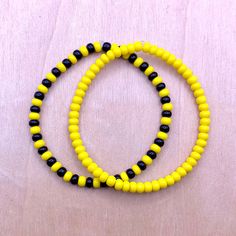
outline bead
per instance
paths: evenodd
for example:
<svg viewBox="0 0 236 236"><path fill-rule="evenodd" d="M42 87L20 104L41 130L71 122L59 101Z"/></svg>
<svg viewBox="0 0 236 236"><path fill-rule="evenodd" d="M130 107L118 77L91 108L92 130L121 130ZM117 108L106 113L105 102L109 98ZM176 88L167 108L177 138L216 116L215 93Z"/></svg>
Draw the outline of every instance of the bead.
<svg viewBox="0 0 236 236"><path fill-rule="evenodd" d="M196 153L202 154L204 151L205 150L201 147L197 145L196 144L193 148L193 151L198 152Z"/></svg>
<svg viewBox="0 0 236 236"><path fill-rule="evenodd" d="M130 54L134 52L135 50L135 48L133 44L129 44L127 45L128 51Z"/></svg>
<svg viewBox="0 0 236 236"><path fill-rule="evenodd" d="M204 125L200 125L199 128L199 132L204 133L208 133L209 131L209 126Z"/></svg>
<svg viewBox="0 0 236 236"><path fill-rule="evenodd" d="M187 158L186 162L192 166L196 166L197 164L197 162L194 158L190 157L188 158Z"/></svg>
<svg viewBox="0 0 236 236"><path fill-rule="evenodd" d="M204 90L201 88L194 91L194 96L197 97L204 95Z"/></svg>
<svg viewBox="0 0 236 236"><path fill-rule="evenodd" d="M183 63L181 59L176 59L174 63L173 62L173 67L176 69L178 69Z"/></svg>
<svg viewBox="0 0 236 236"><path fill-rule="evenodd" d="M139 67L139 69L143 72L148 68L149 64L145 62L143 62Z"/></svg>
<svg viewBox="0 0 236 236"><path fill-rule="evenodd" d="M35 126L30 128L30 132L31 134L35 134L40 133L41 130L39 126Z"/></svg>
<svg viewBox="0 0 236 236"><path fill-rule="evenodd" d="M137 163L138 167L142 170L145 170L146 168L146 164L142 161L138 161Z"/></svg>
<svg viewBox="0 0 236 236"><path fill-rule="evenodd" d="M191 85L197 82L197 77L195 76L191 76L187 79L187 83L190 85ZM185 71L185 73L186 73L186 72ZM183 74L183 76L184 76L184 75Z"/></svg>
<svg viewBox="0 0 236 236"><path fill-rule="evenodd" d="M137 52L142 50L143 46L141 42L135 42L134 45L135 51L137 51Z"/></svg>
<svg viewBox="0 0 236 236"><path fill-rule="evenodd" d="M89 157L88 153L84 151L82 151L78 153L78 159L82 161L87 158ZM78 151L79 151L79 150L78 149Z"/></svg>
<svg viewBox="0 0 236 236"><path fill-rule="evenodd" d="M199 113L199 117L202 118L209 118L210 116L210 111L202 111Z"/></svg>
<svg viewBox="0 0 236 236"><path fill-rule="evenodd" d="M79 176L78 184L80 187L84 187L86 184L86 177L84 176Z"/></svg>
<svg viewBox="0 0 236 236"><path fill-rule="evenodd" d="M159 133L158 131L157 137L163 140L166 140L168 138L168 134L164 132L160 131Z"/></svg>
<svg viewBox="0 0 236 236"><path fill-rule="evenodd" d="M39 121L37 120L30 120L29 123L30 128L31 127L35 126L39 126Z"/></svg>
<svg viewBox="0 0 236 236"><path fill-rule="evenodd" d="M187 69L186 65L182 64L178 69L177 71L179 74L183 74L188 68Z"/></svg>
<svg viewBox="0 0 236 236"><path fill-rule="evenodd" d="M74 57L77 59L76 62L74 63L73 62L76 60L72 60L73 61L70 60L73 64L75 64L77 61L78 60L80 60L83 56L81 52L79 50L75 50L73 53Z"/></svg>
<svg viewBox="0 0 236 236"><path fill-rule="evenodd" d="M65 174L67 170L65 169L67 168L61 167L62 168L58 169L57 174L59 177L63 177Z"/></svg>
<svg viewBox="0 0 236 236"><path fill-rule="evenodd" d="M91 158L87 158L83 160L82 163L83 166L87 167L91 164L93 163Z"/></svg>
<svg viewBox="0 0 236 236"><path fill-rule="evenodd" d="M144 74L147 76L148 76L152 73L154 72L154 68L151 66L150 66L145 70Z"/></svg>
<svg viewBox="0 0 236 236"><path fill-rule="evenodd" d="M191 172L192 171L192 167L189 163L185 162L182 164L182 166L186 171L187 172Z"/></svg>
<svg viewBox="0 0 236 236"><path fill-rule="evenodd" d="M138 182L136 186L136 189L137 193L143 193L144 191L144 184L142 182Z"/></svg>
<svg viewBox="0 0 236 236"><path fill-rule="evenodd" d="M156 54L154 54L158 57L161 57L163 55L164 51L164 49L162 48L157 48Z"/></svg>
<svg viewBox="0 0 236 236"><path fill-rule="evenodd" d="M101 59L104 63L105 64L109 63L110 59L109 58L106 54L102 54L100 58L101 58Z"/></svg>
<svg viewBox="0 0 236 236"><path fill-rule="evenodd" d="M123 186L123 182L124 183L122 180L118 179L117 181L116 179L115 188L114 186L115 190L122 190Z"/></svg>
<svg viewBox="0 0 236 236"><path fill-rule="evenodd" d="M151 150L148 151L146 155L150 157L151 159L155 159L157 155L155 154L158 152L155 152L155 148L157 148L155 146L151 145Z"/></svg>
<svg viewBox="0 0 236 236"><path fill-rule="evenodd" d="M63 63L61 62L60 61L57 65L57 69L62 73L64 73L67 69Z"/></svg>
<svg viewBox="0 0 236 236"><path fill-rule="evenodd" d="M93 43L95 50L95 52L100 52L102 50L102 46L101 46L100 42L94 42L94 45Z"/></svg>
<svg viewBox="0 0 236 236"><path fill-rule="evenodd" d="M164 140L160 139L161 138L156 138L154 141L154 143L158 145L160 147L162 147L164 144Z"/></svg>
<svg viewBox="0 0 236 236"><path fill-rule="evenodd" d="M47 160L47 164L50 168L51 167L57 162L55 157L52 157Z"/></svg>
<svg viewBox="0 0 236 236"><path fill-rule="evenodd" d="M198 152L194 151L192 153L191 151L190 157L195 158L193 159L197 160L201 159L201 156Z"/></svg>
<svg viewBox="0 0 236 236"><path fill-rule="evenodd" d="M96 168L93 172L94 177L100 177L103 172L103 170L102 169L98 167L99 168Z"/></svg>
<svg viewBox="0 0 236 236"><path fill-rule="evenodd" d="M148 42L145 42L143 46L143 52L148 52L150 49L152 45Z"/></svg>
<svg viewBox="0 0 236 236"><path fill-rule="evenodd" d="M149 193L147 192L152 192L152 184L149 182L145 182L144 185L144 192Z"/></svg>
<svg viewBox="0 0 236 236"><path fill-rule="evenodd" d="M156 180L154 180L150 183L152 183L152 189L155 193L156 192L160 190L160 185L158 181Z"/></svg>
<svg viewBox="0 0 236 236"><path fill-rule="evenodd" d="M106 182L109 176L110 175L106 172L103 172L99 178L101 182Z"/></svg>
<svg viewBox="0 0 236 236"><path fill-rule="evenodd" d="M106 181L106 183L109 187L113 187L114 186L116 182L116 178L113 176L109 176Z"/></svg>
<svg viewBox="0 0 236 236"><path fill-rule="evenodd" d="M47 152L44 152L41 156L42 159L46 161L47 160L52 157L52 153L49 151L45 151Z"/></svg>
<svg viewBox="0 0 236 236"><path fill-rule="evenodd" d="M148 77L149 80L152 81L157 77L158 77L158 73L154 71L154 72L151 73Z"/></svg>
<svg viewBox="0 0 236 236"><path fill-rule="evenodd" d="M163 111L162 114L163 117L171 117L172 115L171 111Z"/></svg>
<svg viewBox="0 0 236 236"><path fill-rule="evenodd" d="M117 174L113 176L117 179L121 179L121 176L118 174Z"/></svg>
<svg viewBox="0 0 236 236"><path fill-rule="evenodd" d="M99 179L98 178L94 178L93 181L93 187L96 188L100 188L100 184L101 186Z"/></svg>
<svg viewBox="0 0 236 236"><path fill-rule="evenodd" d="M72 65L71 61L70 60L66 58L66 60L65 58L62 62L63 64L67 69L71 67Z"/></svg>
<svg viewBox="0 0 236 236"><path fill-rule="evenodd" d="M200 112L201 111L208 111L209 107L207 103L203 104L200 104L198 107Z"/></svg>
<svg viewBox="0 0 236 236"><path fill-rule="evenodd" d="M122 45L120 46L121 52L121 53L124 57L125 56L129 53L128 49L126 45Z"/></svg>
<svg viewBox="0 0 236 236"><path fill-rule="evenodd" d="M39 133L35 133L37 134L33 134L32 139L34 142L35 142L42 139L42 135Z"/></svg>
<svg viewBox="0 0 236 236"><path fill-rule="evenodd" d="M160 131L165 132L163 133L168 133L169 131L169 126L167 125L161 125L160 127Z"/></svg>
<svg viewBox="0 0 236 236"><path fill-rule="evenodd" d="M129 190L131 193L135 193L137 190L137 186L136 182L130 182L130 186Z"/></svg>
<svg viewBox="0 0 236 236"><path fill-rule="evenodd" d="M115 55L110 49L106 54L110 60L114 60L115 59Z"/></svg>
<svg viewBox="0 0 236 236"><path fill-rule="evenodd" d="M93 179L90 177L89 176L86 180L86 184L84 185L88 188L91 188L93 185Z"/></svg>
<svg viewBox="0 0 236 236"><path fill-rule="evenodd" d="M181 179L181 175L177 172L175 171L171 173L171 175L173 178L175 182L179 182Z"/></svg>
<svg viewBox="0 0 236 236"><path fill-rule="evenodd" d="M182 167L178 167L176 170L177 173L182 177L186 176L187 174L186 170Z"/></svg>
<svg viewBox="0 0 236 236"><path fill-rule="evenodd" d="M78 183L79 176L76 174L75 174L71 177L70 181L72 185L77 185Z"/></svg>
<svg viewBox="0 0 236 236"><path fill-rule="evenodd" d="M174 185L175 181L173 177L171 175L167 175L165 178L166 181L168 186L170 186Z"/></svg>
<svg viewBox="0 0 236 236"><path fill-rule="evenodd" d="M166 103L162 105L162 108L163 110L172 111L173 107L174 106L170 103Z"/></svg>
<svg viewBox="0 0 236 236"><path fill-rule="evenodd" d="M96 74L99 73L100 69L96 64L93 64L90 66L90 70Z"/></svg>
<svg viewBox="0 0 236 236"><path fill-rule="evenodd" d="M133 62L135 63L133 63L135 67L139 67L143 62L143 59L140 57L139 57Z"/></svg>
<svg viewBox="0 0 236 236"><path fill-rule="evenodd" d="M199 96L201 97L197 97L196 100L196 101L198 105L206 103L206 97L204 96Z"/></svg>
<svg viewBox="0 0 236 236"><path fill-rule="evenodd" d="M123 184L122 191L124 192L128 192L130 188L130 183L128 181L124 181Z"/></svg>
<svg viewBox="0 0 236 236"><path fill-rule="evenodd" d="M80 50L80 51L84 57L88 56L89 52L87 48L85 47L87 46L81 46L79 50Z"/></svg>
<svg viewBox="0 0 236 236"><path fill-rule="evenodd" d="M96 163L92 162L93 163L89 164L87 168L90 173L91 173L98 167ZM83 161L85 159L84 157ZM100 175L100 177L101 177L101 176Z"/></svg>
<svg viewBox="0 0 236 236"><path fill-rule="evenodd" d="M161 147L156 144L152 144L150 148L150 149L156 153L160 153L161 149Z"/></svg>
<svg viewBox="0 0 236 236"><path fill-rule="evenodd" d="M170 93L168 89L165 88L163 89L159 92L159 96L161 97L165 97L169 95Z"/></svg>
<svg viewBox="0 0 236 236"><path fill-rule="evenodd" d="M36 140L38 141L34 142L34 146L37 150L38 149L42 147L46 145L45 144L44 140L40 139L42 140Z"/></svg>
<svg viewBox="0 0 236 236"><path fill-rule="evenodd" d="M191 90L193 91L197 90L201 88L201 84L198 82L195 83L191 85Z"/></svg>
<svg viewBox="0 0 236 236"><path fill-rule="evenodd" d="M206 141L202 139L198 139L196 143L197 145L201 147L205 147L207 144L207 142Z"/></svg>
<svg viewBox="0 0 236 236"><path fill-rule="evenodd" d="M166 126L170 125L172 120L171 119L171 118L166 117L162 117L161 119L161 123L162 125L166 125Z"/></svg>
<svg viewBox="0 0 236 236"><path fill-rule="evenodd" d="M104 44L103 42L102 49L105 53L106 52L110 50L111 48L111 44L107 42L105 42Z"/></svg>
<svg viewBox="0 0 236 236"><path fill-rule="evenodd" d="M156 86L161 83L162 83L162 77L159 76L157 77L152 80L152 84L155 86Z"/></svg>
<svg viewBox="0 0 236 236"><path fill-rule="evenodd" d="M200 121L200 125L202 125L209 126L210 124L210 119L208 118L201 118Z"/></svg>
<svg viewBox="0 0 236 236"><path fill-rule="evenodd" d="M58 68L54 67L51 71L54 76L59 77L61 74L61 72Z"/></svg>
<svg viewBox="0 0 236 236"><path fill-rule="evenodd" d="M129 178L126 172L122 172L121 171L120 176L123 181L128 181L129 179Z"/></svg>
<svg viewBox="0 0 236 236"><path fill-rule="evenodd" d="M40 111L40 107L36 106L34 106L34 105L30 107L30 111L34 113L35 111L35 113L39 113Z"/></svg>
<svg viewBox="0 0 236 236"><path fill-rule="evenodd" d="M41 155L47 151L48 151L48 148L45 146L43 146L38 149L38 153Z"/></svg>
<svg viewBox="0 0 236 236"><path fill-rule="evenodd" d="M159 92L165 88L167 86L163 83L159 83L156 87L157 91Z"/></svg>
<svg viewBox="0 0 236 236"><path fill-rule="evenodd" d="M192 76L193 73L192 72L190 69L189 69L185 70L185 72L183 74L183 78L188 79Z"/></svg>
<svg viewBox="0 0 236 236"><path fill-rule="evenodd" d="M151 165L152 164L152 160L149 156L145 155L142 157L142 161L147 165Z"/></svg>
<svg viewBox="0 0 236 236"><path fill-rule="evenodd" d="M48 92L48 88L42 84L41 83L38 87L39 92L44 93L42 94L46 94Z"/></svg>
<svg viewBox="0 0 236 236"><path fill-rule="evenodd" d="M51 169L53 172L57 172L62 166L63 165L59 162L55 162L51 167Z"/></svg>
<svg viewBox="0 0 236 236"><path fill-rule="evenodd" d="M95 49L93 44L91 43L90 43L86 45L86 47L89 53L91 53L95 52Z"/></svg>
<svg viewBox="0 0 236 236"><path fill-rule="evenodd" d="M171 100L169 96L165 96L161 98L161 103L163 104L167 103L170 103Z"/></svg>
<svg viewBox="0 0 236 236"><path fill-rule="evenodd" d="M203 140L207 141L209 136L207 133L199 133L198 136L199 139L203 139Z"/></svg>
<svg viewBox="0 0 236 236"><path fill-rule="evenodd" d="M131 179L135 177L135 174L133 170L131 169L127 169L126 172L130 180Z"/></svg>
<svg viewBox="0 0 236 236"><path fill-rule="evenodd" d="M137 164L132 166L132 170L134 171L135 175L137 175L141 174L141 170L139 166Z"/></svg>
<svg viewBox="0 0 236 236"><path fill-rule="evenodd" d="M56 76L51 73L47 73L49 74L46 74L46 80L47 78L50 82L54 82L52 83L56 82L57 78Z"/></svg>
<svg viewBox="0 0 236 236"><path fill-rule="evenodd" d="M160 183L160 188L164 189L165 188L167 187L167 182L164 178L160 178L159 180L158 178L159 185Z"/></svg>

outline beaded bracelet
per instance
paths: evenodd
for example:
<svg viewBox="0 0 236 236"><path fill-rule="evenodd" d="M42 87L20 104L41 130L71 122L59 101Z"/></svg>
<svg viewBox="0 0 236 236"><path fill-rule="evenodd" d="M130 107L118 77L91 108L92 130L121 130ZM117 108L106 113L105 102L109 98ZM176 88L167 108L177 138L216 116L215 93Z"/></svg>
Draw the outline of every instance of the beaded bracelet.
<svg viewBox="0 0 236 236"><path fill-rule="evenodd" d="M207 143L210 121L210 114L204 93L204 91L201 87L201 85L197 80L196 76L194 76L192 72L180 59L176 59L176 57L163 49L152 45L148 43L143 44L138 42L133 45L131 43L127 46L124 45L120 47L121 53L124 56L133 53L134 49L144 51L161 58L176 69L186 80L194 94L199 111L200 121L198 138L192 151L184 163L173 172L163 178L160 178L151 182L139 183L124 181L120 179L115 180L112 176L108 176L106 181L117 190L122 190L125 192L146 192L157 191L172 185L177 182L189 172L190 172L200 158ZM42 159L47 160L47 163L54 172L61 168L61 163L56 161L51 152L47 149L40 133L40 129L38 121L40 117L39 113L43 98L51 84L51 83L56 81L57 76L59 76L64 68L69 67L77 62L76 55L71 55L56 66L59 68L54 68L51 73L47 74L46 78L38 88L39 92L37 93L32 101L33 105L31 108L30 119L37 120L30 123L33 127L30 130L33 135L34 144L42 158ZM85 179L81 179L74 175L68 170L63 177L65 181L84 186L85 184ZM100 179L95 178L91 184L95 187L100 187ZM85 52L86 47L82 47L81 53ZM106 55L110 54L113 50L109 50ZM94 44L96 50L99 44ZM103 172L99 175L102 176Z"/></svg>
<svg viewBox="0 0 236 236"><path fill-rule="evenodd" d="M165 188L172 185L180 180L180 178L187 174L187 172L191 171L193 166L197 165L196 159L199 159L204 150L208 136L207 134L210 122L209 116L210 116L206 102L206 98L204 95L204 91L200 88L200 84L197 80L196 76L193 75L191 70L186 67L180 60L176 60L174 56L167 52L160 50L156 47L147 43L143 45L140 43L135 43L134 45L130 44L127 46L123 45L119 47L113 47L99 58L103 63L101 67L99 63L94 63L86 73L90 72L92 70L96 75L104 66L104 62L106 64L111 60L113 60L117 57L123 56L125 57L128 55L130 60L134 54L129 55L136 50L145 52L159 56L161 53L161 58L169 64L171 64L177 69L178 73L182 74L185 79L187 79L188 84L192 85L191 90L195 91L196 101L199 106L200 114L200 126L199 128L201 132L195 146L194 145L193 151L185 162L175 171L169 175L156 181L141 183L143 182L129 182L129 177L124 171L121 175L121 178L116 178L105 171L97 165L85 150L85 148L82 144L82 140L78 131L79 127L77 123L71 130L69 126L70 133L76 132L79 138L79 149L81 153L77 154L82 163L95 178L99 178L101 182L106 183L109 187L113 187L117 190L120 190L134 192L150 192L160 188ZM135 58L132 62L136 67L140 67L145 62L140 58ZM89 88L85 85L82 79L79 85L80 89L86 88L84 92ZM150 158L146 160L146 158L142 159L146 165L153 160ZM143 70L144 74L148 68L148 66ZM164 104L163 106L169 105L169 104ZM80 101L82 102L83 95ZM156 85L158 87L160 83ZM155 151L154 149L150 148Z"/></svg>
<svg viewBox="0 0 236 236"><path fill-rule="evenodd" d="M166 87L166 85L162 82L162 78L155 72L153 67L146 62L144 62L142 58L137 56L137 55L133 53L127 57L128 61L136 67L140 69L148 78L156 88L161 98L160 100L163 105L163 108L160 128L156 138L150 148L140 161L127 170L113 176L113 178L127 180L134 178L136 174L137 175L141 174L141 171L146 169L147 166L152 164L153 160L156 158L158 153L160 153L161 149L164 144L164 140L168 139L169 126L171 123L171 114L172 106L171 102L169 95L169 91ZM85 94L91 83L91 75L90 77L87 75L93 74L92 79L96 78L95 77L105 65L116 58L119 58L121 55L120 49L116 50L117 47L114 43L113 48L117 54L108 53L108 55L102 54L100 58L96 60L96 62L90 66L89 70L85 73L78 85L78 89L77 89L73 98L70 106L69 121L69 128L70 136L72 143L79 160L83 163L81 164L86 167L90 173L95 173L93 177L100 177L97 172L101 171L101 168L96 168L98 167L96 163L93 163L86 150L80 137L79 128L79 113ZM106 52L111 49L111 44L107 42L102 45L102 50ZM93 45L91 44L90 48L91 52L95 50Z"/></svg>

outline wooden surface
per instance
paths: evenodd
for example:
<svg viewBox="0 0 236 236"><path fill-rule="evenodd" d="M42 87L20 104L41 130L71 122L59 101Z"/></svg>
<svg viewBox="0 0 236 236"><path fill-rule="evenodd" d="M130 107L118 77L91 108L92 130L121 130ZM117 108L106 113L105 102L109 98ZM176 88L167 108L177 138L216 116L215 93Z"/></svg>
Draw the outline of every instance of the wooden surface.
<svg viewBox="0 0 236 236"><path fill-rule="evenodd" d="M168 1L113 0L79 1L72 0L62 1L51 1L1 0L0 5L0 86L0 122L1 126L0 159L0 235L30 236L35 235L79 235L84 236L97 235L121 235L206 236L236 236L236 164L235 151L236 127L235 123L236 109L236 2L232 0ZM80 189L66 184L50 171L34 150L28 127L28 112L32 95L44 75L60 60L67 56L71 51L88 42L92 42L97 40L124 43L133 42L137 40L149 41L165 48L184 59L185 63L197 74L206 92L212 113L212 127L209 143L203 158L193 172L180 183L169 189L152 194L140 195L125 194L111 190L96 190ZM81 131L89 152L100 165L112 173L118 173L133 164L144 154L155 135L159 124L160 106L155 90L141 73L124 61L117 60L104 69L90 88L82 108L81 123ZM196 138L197 130L197 110L192 95L184 81L173 70L154 58L144 55L145 59L152 64L164 79L171 92L173 103L175 107L170 137L157 161L136 180L150 180L169 173L186 158ZM81 76L97 56L93 56L82 61L62 77L49 93L42 111L42 124L44 136L48 145L55 155L60 160L71 170L87 174L76 158L68 138L67 119L68 108L77 83Z"/></svg>

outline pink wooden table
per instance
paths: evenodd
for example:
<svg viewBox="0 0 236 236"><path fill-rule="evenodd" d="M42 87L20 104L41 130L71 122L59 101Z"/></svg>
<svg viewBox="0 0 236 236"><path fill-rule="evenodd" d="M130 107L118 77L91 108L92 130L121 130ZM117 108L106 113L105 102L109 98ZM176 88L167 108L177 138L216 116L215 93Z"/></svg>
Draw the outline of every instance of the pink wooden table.
<svg viewBox="0 0 236 236"><path fill-rule="evenodd" d="M0 122L1 126L0 159L0 235L30 236L35 235L78 235L82 236L103 235L117 235L206 236L236 236L236 160L235 155L236 121L236 1L231 0L197 1L191 0L185 1L98 0L94 1L80 0L50 1L0 0L0 86ZM32 95L44 75L60 60L73 50L88 42L96 40L126 43L138 40L149 41L165 48L182 58L198 76L206 92L212 113L212 123L211 136L203 158L193 172L180 183L169 189L152 194L140 195L125 194L108 189L95 191L73 187L58 179L40 159L33 147L28 128L28 111ZM142 156L155 135L159 123L160 107L155 91L142 74L121 60L117 60L101 72L89 91L82 109L81 122L81 131L89 151L95 160L112 173L117 173L128 167ZM197 131L197 111L192 95L184 81L162 62L145 55L145 59L152 64L163 77L172 94L172 100L175 107L173 123L170 137L158 161L138 178L138 180L150 180L169 173L187 157L196 137ZM87 173L77 160L70 143L67 130L67 115L70 102L78 81L95 57L89 57L62 77L47 97L42 114L42 123L44 136L53 152L68 168L83 174Z"/></svg>

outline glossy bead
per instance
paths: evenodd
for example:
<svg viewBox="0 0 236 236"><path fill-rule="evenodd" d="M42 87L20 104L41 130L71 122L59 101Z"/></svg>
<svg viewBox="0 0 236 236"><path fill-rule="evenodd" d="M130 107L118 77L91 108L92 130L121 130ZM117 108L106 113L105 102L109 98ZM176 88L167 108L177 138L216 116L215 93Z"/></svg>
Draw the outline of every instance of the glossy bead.
<svg viewBox="0 0 236 236"><path fill-rule="evenodd" d="M169 132L169 126L167 125L161 125L160 127L160 131L167 133Z"/></svg>
<svg viewBox="0 0 236 236"><path fill-rule="evenodd" d="M165 117L171 117L172 115L171 111L164 110L163 112L162 110L162 116Z"/></svg>
<svg viewBox="0 0 236 236"><path fill-rule="evenodd" d="M145 155L142 157L142 161L147 165L151 165L152 164L152 160L149 156Z"/></svg>
<svg viewBox="0 0 236 236"><path fill-rule="evenodd" d="M91 43L90 43L86 45L88 52L91 53L95 52L95 49L93 44Z"/></svg>
<svg viewBox="0 0 236 236"><path fill-rule="evenodd" d="M159 83L156 87L156 88L158 92L165 88L166 87L164 83Z"/></svg>
<svg viewBox="0 0 236 236"><path fill-rule="evenodd" d="M77 185L78 183L79 176L76 174L74 174L71 178L70 182L71 182L72 185Z"/></svg>
<svg viewBox="0 0 236 236"><path fill-rule="evenodd" d="M34 105L30 107L30 111L32 112L39 113L40 111L40 107L36 106L34 106Z"/></svg>
<svg viewBox="0 0 236 236"><path fill-rule="evenodd" d="M160 147L162 147L164 144L164 140L160 139L161 138L156 138L154 141L154 143L158 145Z"/></svg>
<svg viewBox="0 0 236 236"><path fill-rule="evenodd" d="M157 77L158 77L158 73L156 72L152 72L148 77L149 80L152 81Z"/></svg>
<svg viewBox="0 0 236 236"><path fill-rule="evenodd" d="M70 68L72 64L70 60L66 58L66 60L65 58L62 62L66 68Z"/></svg>
<svg viewBox="0 0 236 236"><path fill-rule="evenodd" d="M139 67L139 69L143 72L148 68L149 64L145 62L143 62Z"/></svg>
<svg viewBox="0 0 236 236"><path fill-rule="evenodd" d="M106 52L110 50L111 48L111 44L107 42L105 42L104 44L103 42L102 49L105 53Z"/></svg>
<svg viewBox="0 0 236 236"><path fill-rule="evenodd" d="M73 175L73 173L69 171L67 171L63 177L63 180L66 182L70 182L71 179Z"/></svg>
<svg viewBox="0 0 236 236"><path fill-rule="evenodd" d="M38 91L38 93L37 91L34 95L35 98L42 100L44 99L44 94L43 93Z"/></svg>
<svg viewBox="0 0 236 236"><path fill-rule="evenodd" d="M156 144L152 144L150 147L150 149L156 153L160 153L161 149L161 147L160 147Z"/></svg>
<svg viewBox="0 0 236 236"><path fill-rule="evenodd" d="M157 155L155 154L157 153L152 150L149 150L147 153L147 157L148 155L151 159L155 159Z"/></svg>
<svg viewBox="0 0 236 236"><path fill-rule="evenodd" d="M120 179L119 179L117 180L116 181L114 189L115 187L115 190L122 190L124 182Z"/></svg>
<svg viewBox="0 0 236 236"><path fill-rule="evenodd" d="M142 170L145 170L146 168L146 164L142 161L138 161L137 163L138 167Z"/></svg>
<svg viewBox="0 0 236 236"><path fill-rule="evenodd" d="M135 174L133 170L131 169L127 169L126 172L130 180L131 179L135 177Z"/></svg>
<svg viewBox="0 0 236 236"><path fill-rule="evenodd" d="M33 127L34 126L39 126L39 121L37 120L30 120L29 122L29 126Z"/></svg>
<svg viewBox="0 0 236 236"><path fill-rule="evenodd" d="M75 50L73 53L73 55L77 58L75 59L79 60L84 56L82 54L79 50Z"/></svg>
<svg viewBox="0 0 236 236"><path fill-rule="evenodd" d="M106 183L109 187L113 187L114 186L116 182L116 178L113 176L109 176L106 181Z"/></svg>
<svg viewBox="0 0 236 236"><path fill-rule="evenodd" d="M54 68L51 70L52 74L56 76L57 77L58 77L62 74L61 73L59 69L55 67L56 68Z"/></svg>
<svg viewBox="0 0 236 236"><path fill-rule="evenodd" d="M86 184L84 185L88 188L91 188L93 185L93 179L90 177L89 176L86 180Z"/></svg>
<svg viewBox="0 0 236 236"><path fill-rule="evenodd" d="M41 156L44 152L48 151L48 148L46 146L42 146L44 147L40 147L38 150L38 152Z"/></svg>
<svg viewBox="0 0 236 236"><path fill-rule="evenodd" d="M32 136L32 140L35 142L42 139L42 135L39 133L34 134Z"/></svg>
<svg viewBox="0 0 236 236"><path fill-rule="evenodd" d="M54 165L57 161L55 157L52 157L47 160L47 164L49 167L53 166L53 163Z"/></svg>
<svg viewBox="0 0 236 236"><path fill-rule="evenodd" d="M57 170L57 174L59 177L63 177L65 174L67 170L65 169L67 168L62 167L61 168Z"/></svg>
<svg viewBox="0 0 236 236"><path fill-rule="evenodd" d="M169 103L170 103L171 100L169 96L166 96L161 98L161 102L162 104Z"/></svg>

